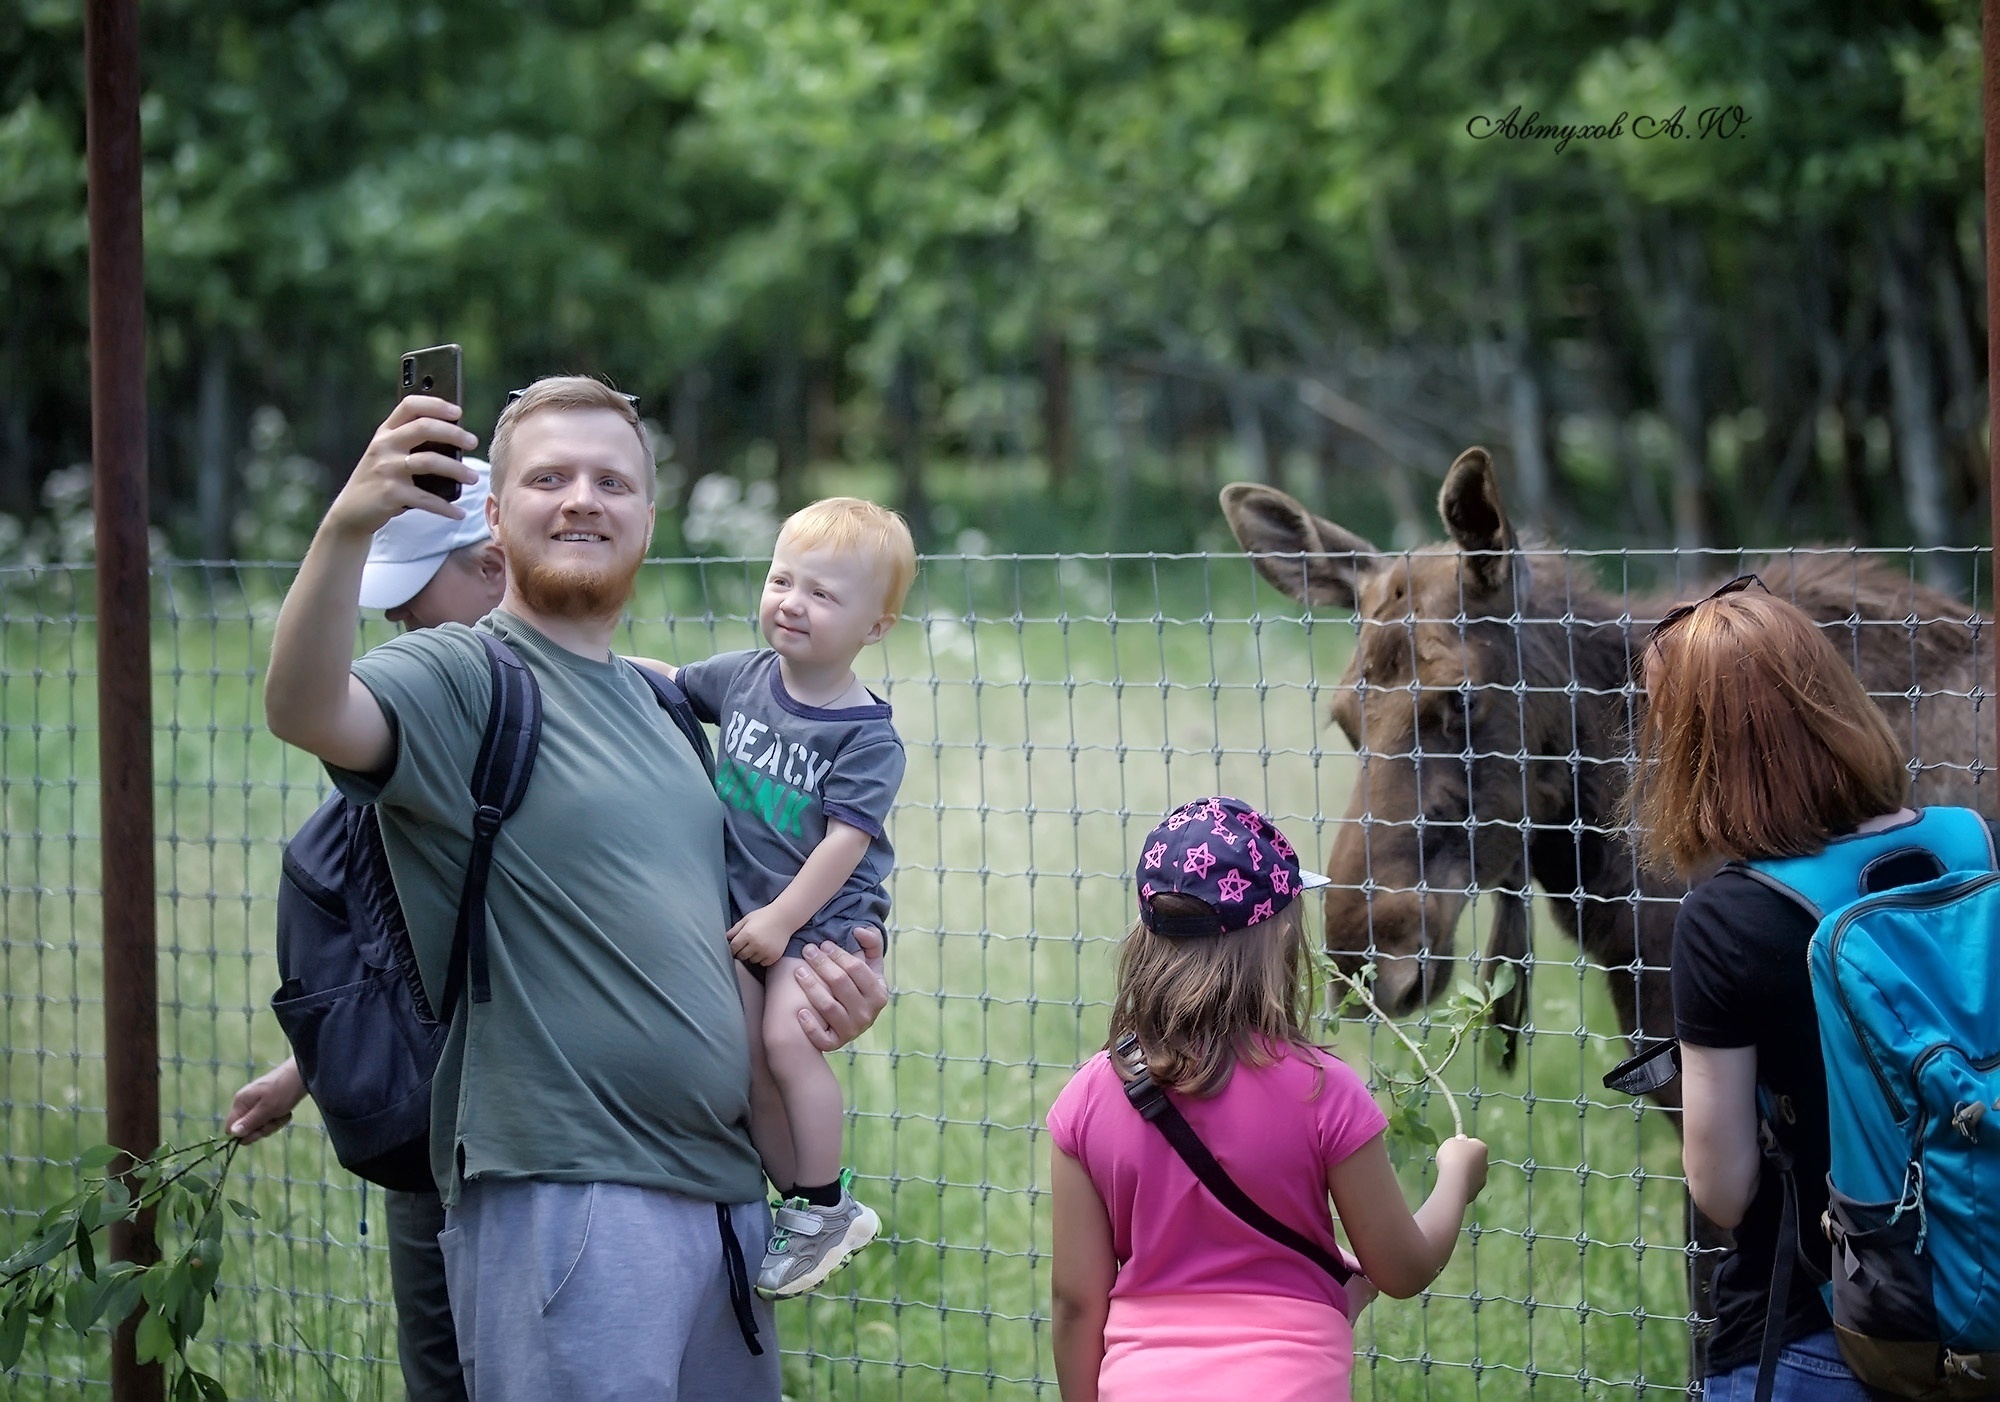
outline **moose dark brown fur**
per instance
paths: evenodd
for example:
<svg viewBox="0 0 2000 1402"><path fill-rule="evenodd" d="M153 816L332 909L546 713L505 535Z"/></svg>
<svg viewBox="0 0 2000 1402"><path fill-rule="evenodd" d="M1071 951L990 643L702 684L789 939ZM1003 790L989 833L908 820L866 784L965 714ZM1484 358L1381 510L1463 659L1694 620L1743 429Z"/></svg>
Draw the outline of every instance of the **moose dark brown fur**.
<svg viewBox="0 0 2000 1402"><path fill-rule="evenodd" d="M1531 882L1548 894L1556 921L1607 974L1621 1026L1635 1041L1672 1035L1668 968L1676 903L1685 886L1641 870L1620 813L1638 695L1630 683L1632 653L1675 597L1628 602L1597 591L1559 549L1521 544L1509 523L1489 454L1473 447L1451 466L1438 505L1450 541L1389 554L1268 486L1231 484L1220 497L1228 523L1264 578L1295 601L1356 610L1359 633L1352 661L1336 689L1331 714L1360 758L1360 774L1331 853L1324 905L1328 947L1348 968L1375 957L1378 998L1390 1012L1410 1012L1450 986L1455 924L1475 893L1495 903L1485 955L1517 962L1521 975L1501 1014L1516 1027L1526 1010ZM1978 640L1986 625L1970 606L1850 551L1781 556L1757 570L1767 587L1823 622L1915 758L1915 802L1963 802L1992 812L1995 782L1974 782L1990 753L1979 742L1991 725L1970 694L1992 686L1991 664Z"/></svg>

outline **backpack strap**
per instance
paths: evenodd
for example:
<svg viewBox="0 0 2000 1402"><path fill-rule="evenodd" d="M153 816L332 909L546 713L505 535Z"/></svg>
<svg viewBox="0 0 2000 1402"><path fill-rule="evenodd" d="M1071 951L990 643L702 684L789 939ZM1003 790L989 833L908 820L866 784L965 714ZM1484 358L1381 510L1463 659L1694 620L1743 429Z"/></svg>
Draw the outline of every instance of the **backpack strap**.
<svg viewBox="0 0 2000 1402"><path fill-rule="evenodd" d="M1956 872L1987 872L1997 867L1992 830L1984 818L1972 809L1941 806L1923 808L1914 820L1880 831L1839 837L1811 856L1732 862L1727 865L1799 904L1816 924L1841 907L1870 894Z"/></svg>
<svg viewBox="0 0 2000 1402"><path fill-rule="evenodd" d="M658 672L627 658L628 663L651 687L661 708L666 711L695 752L711 782L715 773L715 761L705 730L695 714L692 703L679 685Z"/></svg>
<svg viewBox="0 0 2000 1402"><path fill-rule="evenodd" d="M1805 1256L1800 1243L1798 1225L1798 1193L1794 1158L1774 1129L1779 1117L1769 1090L1760 1084L1757 1089L1759 1146L1762 1157L1779 1177L1782 1189L1781 1207L1753 1402L1771 1402L1788 1311L1791 1283L1795 1269L1803 1269L1815 1283L1823 1284L1826 1276Z"/></svg>
<svg viewBox="0 0 2000 1402"><path fill-rule="evenodd" d="M1118 1045L1113 1054L1130 1065L1136 1063L1136 1076L1124 1083L1125 1096L1146 1120L1156 1126L1202 1184L1221 1204L1256 1231L1310 1259L1344 1288L1353 1273L1338 1257L1268 1213L1231 1178L1147 1070L1136 1037L1128 1034Z"/></svg>
<svg viewBox="0 0 2000 1402"><path fill-rule="evenodd" d="M486 892L495 842L502 823L518 809L529 783L537 753L542 716L539 686L532 672L507 643L491 633L475 632L485 647L492 689L490 709L470 784L475 807L472 838L461 895L446 984L438 1015L449 1021L464 985L469 981L472 1003L490 1002Z"/></svg>

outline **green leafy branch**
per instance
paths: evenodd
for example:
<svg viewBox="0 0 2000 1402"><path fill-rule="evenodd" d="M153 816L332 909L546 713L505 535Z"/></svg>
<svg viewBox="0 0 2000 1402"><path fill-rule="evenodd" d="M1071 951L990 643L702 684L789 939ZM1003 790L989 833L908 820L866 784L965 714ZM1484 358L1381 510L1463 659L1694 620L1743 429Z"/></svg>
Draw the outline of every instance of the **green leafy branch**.
<svg viewBox="0 0 2000 1402"><path fill-rule="evenodd" d="M138 1361L169 1365L169 1397L176 1402L227 1402L223 1384L189 1364L185 1350L201 1329L224 1262L224 1209L248 1220L257 1215L246 1203L224 1196L223 1188L240 1141L223 1136L178 1148L170 1146L118 1173L105 1172L125 1154L112 1145L98 1145L82 1155L83 1190L42 1213L28 1239L0 1265L0 1371L13 1369L21 1357L31 1328L67 1329L82 1339L101 1321L113 1329L143 1303L135 1344ZM96 1235L114 1223L134 1221L150 1209L159 1227L176 1232L186 1244L150 1266L130 1261L103 1262Z"/></svg>
<svg viewBox="0 0 2000 1402"><path fill-rule="evenodd" d="M1375 1078L1397 1089L1395 1109L1389 1114L1388 1145L1393 1162L1399 1167L1418 1153L1432 1152L1440 1141L1424 1115L1427 1087L1441 1092L1449 1109L1455 1134L1464 1135L1464 1118L1456 1096L1442 1075L1474 1033L1492 1022L1496 1006L1513 989L1518 975L1513 963L1496 961L1483 987L1470 979L1461 979L1450 996L1428 1012L1429 1021L1449 1034L1443 1054L1434 1063L1419 1044L1379 1006L1370 989L1377 969L1372 961L1350 975L1322 950L1317 956L1322 974L1340 995L1331 1015L1338 1020L1358 1007L1388 1030L1407 1052L1418 1072L1415 1076L1400 1075L1374 1060Z"/></svg>

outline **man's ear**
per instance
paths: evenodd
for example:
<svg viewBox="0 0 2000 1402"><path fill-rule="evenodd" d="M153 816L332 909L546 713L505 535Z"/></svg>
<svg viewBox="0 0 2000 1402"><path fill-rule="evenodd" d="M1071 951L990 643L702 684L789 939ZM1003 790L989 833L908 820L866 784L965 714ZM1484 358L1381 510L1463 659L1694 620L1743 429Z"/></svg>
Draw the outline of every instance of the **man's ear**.
<svg viewBox="0 0 2000 1402"><path fill-rule="evenodd" d="M484 510L490 538L497 542L500 536L499 525L499 501L497 495L490 492L484 501Z"/></svg>
<svg viewBox="0 0 2000 1402"><path fill-rule="evenodd" d="M881 640L899 620L899 614L885 612L876 621L864 638L864 645L872 644Z"/></svg>
<svg viewBox="0 0 2000 1402"><path fill-rule="evenodd" d="M479 574L486 580L504 579L505 567L504 549L497 540L491 538L477 546L476 555Z"/></svg>

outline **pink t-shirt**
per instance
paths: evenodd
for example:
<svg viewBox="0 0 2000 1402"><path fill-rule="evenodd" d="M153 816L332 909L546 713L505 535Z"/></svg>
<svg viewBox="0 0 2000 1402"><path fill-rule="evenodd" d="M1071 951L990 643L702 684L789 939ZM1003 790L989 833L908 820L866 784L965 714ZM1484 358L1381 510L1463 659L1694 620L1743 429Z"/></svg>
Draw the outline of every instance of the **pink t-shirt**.
<svg viewBox="0 0 2000 1402"><path fill-rule="evenodd" d="M1119 1269L1111 1297L1184 1293L1261 1293L1319 1301L1344 1309L1343 1293L1321 1267L1242 1222L1200 1183L1161 1132L1130 1105L1107 1053L1100 1052L1080 1068L1049 1109L1047 1121L1055 1147L1081 1162L1109 1211ZM1328 1052L1304 1054L1287 1047L1270 1067L1239 1062L1221 1093L1204 1099L1172 1094L1172 1101L1238 1186L1276 1218L1329 1250L1336 1248L1326 1171L1386 1129L1386 1118L1352 1068ZM1323 1085L1314 1097L1314 1062L1324 1071Z"/></svg>

